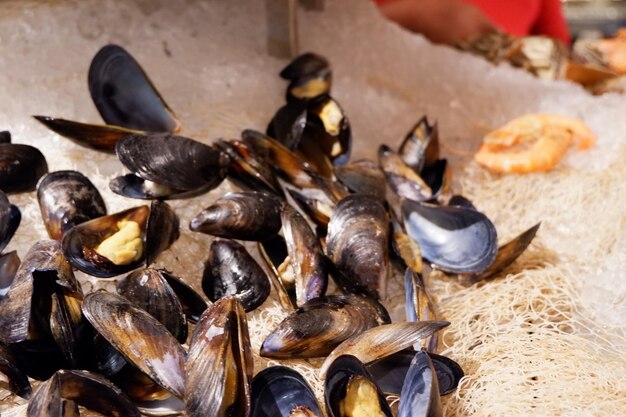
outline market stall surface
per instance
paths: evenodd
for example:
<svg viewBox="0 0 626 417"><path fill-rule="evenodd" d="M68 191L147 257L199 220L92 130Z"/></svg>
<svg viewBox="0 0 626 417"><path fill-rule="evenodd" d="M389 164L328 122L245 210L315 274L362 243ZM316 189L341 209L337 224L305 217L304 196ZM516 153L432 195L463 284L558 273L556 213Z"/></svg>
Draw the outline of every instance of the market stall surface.
<svg viewBox="0 0 626 417"><path fill-rule="evenodd" d="M443 353L457 360L467 373L456 393L444 398L445 416L622 415L626 410L626 285L622 279L626 262L626 101L622 95L590 96L579 87L565 82L544 82L507 66L497 67L446 47L435 46L384 21L368 1L326 1L324 12L300 12L300 38L303 51L313 51L328 57L334 70L333 93L351 119L354 136L353 158L373 157L380 142L396 147L407 130L425 113L439 122L444 155L453 161L455 187L493 220L502 243L540 221L539 234L525 254L495 280L465 289L453 278L429 279L428 285L442 317L452 323L445 331ZM14 142L35 145L45 154L50 170L77 169L91 178L102 194L111 213L139 203L110 193L107 181L124 170L115 157L83 148L45 129L29 116L41 114L88 122L100 121L86 88L87 67L95 52L108 42L122 45L137 58L184 125L181 134L209 144L219 137L234 138L246 127L263 131L276 109L282 104L285 85L276 75L286 63L265 53L266 22L263 1L164 1L62 0L49 2L5 1L0 22L0 113L1 129L12 131ZM590 152L573 153L551 173L523 175L492 175L470 159L485 132L529 111L557 113L582 119L598 135L598 143ZM181 237L156 263L167 268L197 287L212 238L188 231L188 220L230 187L227 183L207 195L170 202L181 218ZM21 257L36 240L47 238L33 192L9 197L22 211L24 219L8 250L16 249ZM249 317L254 352L284 314L272 298ZM393 279L386 304L395 319L403 316L403 298L400 281ZM304 373L320 394L315 361L283 361ZM24 402L1 390L1 413ZM85 290L112 284L81 277ZM255 354L256 372L270 364Z"/></svg>

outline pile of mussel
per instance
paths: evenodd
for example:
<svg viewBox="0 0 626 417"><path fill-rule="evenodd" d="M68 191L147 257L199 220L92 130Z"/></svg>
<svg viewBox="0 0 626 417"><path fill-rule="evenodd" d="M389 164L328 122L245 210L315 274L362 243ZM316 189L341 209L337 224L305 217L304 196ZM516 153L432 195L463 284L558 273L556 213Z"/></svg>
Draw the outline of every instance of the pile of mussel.
<svg viewBox="0 0 626 417"><path fill-rule="evenodd" d="M49 128L83 146L115 153L129 173L110 181L111 191L129 198L153 201L110 215L99 192L88 178L76 171L47 172L46 160L34 147L11 144L9 133L0 134L0 189L7 193L35 190L49 239L36 242L21 262L14 251L0 256L0 369L11 391L28 400L27 416L78 416L81 406L108 416L168 415L211 416L393 416L385 396L399 395L398 416L442 416L440 397L455 390L464 371L453 359L436 354L441 344L437 332L450 324L440 320L424 284L424 271L443 271L471 284L493 277L517 258L532 240L538 225L498 249L496 228L468 199L451 193L451 170L445 159L440 159L437 126L424 117L411 129L397 150L381 144L377 160L349 161L352 137L349 119L331 94L332 71L326 58L310 53L297 57L279 74L288 81L285 105L278 110L264 133L246 129L239 139L219 140L209 145L176 134L182 126L136 61L122 48L111 44L98 51L89 68L89 91L106 125L96 125L43 116L34 117ZM209 248L201 283L206 299L183 280L151 265L179 238L179 217L164 200L196 197L218 186L226 177L242 190L215 199L190 222L189 229L216 237ZM286 366L271 366L255 375L246 314L260 307L272 293L287 316L263 341L259 356L279 360L325 357L318 372L325 385L322 404L300 373ZM384 305L388 276L404 274L406 321L393 323ZM0 253L21 222L19 210L0 192ZM116 292L97 291L85 294L74 274L76 269L99 279L117 277ZM240 241L256 241L261 266ZM400 201L399 213L387 200L388 195ZM31 379L42 381L33 393Z"/></svg>

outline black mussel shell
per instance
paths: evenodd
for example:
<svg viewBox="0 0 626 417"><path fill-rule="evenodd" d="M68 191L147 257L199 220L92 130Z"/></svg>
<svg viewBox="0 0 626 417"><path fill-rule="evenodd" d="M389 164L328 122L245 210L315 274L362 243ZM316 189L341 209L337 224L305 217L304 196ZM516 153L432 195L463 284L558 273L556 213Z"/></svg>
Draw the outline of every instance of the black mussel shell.
<svg viewBox="0 0 626 417"><path fill-rule="evenodd" d="M309 103L307 131L303 140L314 140L318 145L326 156L336 165L343 165L347 163L351 155L352 136L350 124L348 119L343 110L337 102L329 96L322 96Z"/></svg>
<svg viewBox="0 0 626 417"><path fill-rule="evenodd" d="M214 240L211 245L208 259L205 265L202 281L202 288L209 299L214 302L225 296L235 296L242 304L246 312L252 311L261 305L268 298L270 291L270 283L267 275L241 244L231 240Z"/></svg>
<svg viewBox="0 0 626 417"><path fill-rule="evenodd" d="M58 242L54 241L39 241L32 246L18 269L0 310L0 341L9 344L30 340L44 340L51 341L52 335L51 326L53 305L51 297L54 293L59 297L70 297L74 299L82 299L82 292L79 284L74 277L70 265L64 258Z"/></svg>
<svg viewBox="0 0 626 417"><path fill-rule="evenodd" d="M235 297L224 297L212 305L202 316L194 330L190 344L186 367L185 403L189 417L198 417L213 416L217 417L249 415L251 406L251 383L253 371L252 357L246 316L242 306Z"/></svg>
<svg viewBox="0 0 626 417"><path fill-rule="evenodd" d="M8 291L14 280L15 276L20 264L20 260L18 256L16 251L12 251L7 253L0 256L0 300L2 300L6 295Z"/></svg>
<svg viewBox="0 0 626 417"><path fill-rule="evenodd" d="M185 343L187 336L187 321L181 304L176 294L162 275L160 270L148 268L147 269L139 270L133 272L117 283L116 287L118 294L122 296L139 308L143 309L165 326L179 342Z"/></svg>
<svg viewBox="0 0 626 417"><path fill-rule="evenodd" d="M286 266L288 255L287 246L283 237L278 234L268 239L259 242L257 246L259 252L269 272L268 276L276 293L279 302L284 310L291 312L295 310L296 306L296 302L295 289L292 282L285 279L284 271L280 271L280 266Z"/></svg>
<svg viewBox="0 0 626 417"><path fill-rule="evenodd" d="M362 159L343 166L335 166L335 174L338 180L348 188L352 192L373 195L381 200L385 200L386 188L385 176L383 172L376 163L370 160Z"/></svg>
<svg viewBox="0 0 626 417"><path fill-rule="evenodd" d="M147 375L156 383L179 398L183 398L184 384L184 373L185 353L182 347L167 329L153 317L124 298L118 295L101 291L89 294L85 297L82 307L83 314L95 329L101 335L132 364Z"/></svg>
<svg viewBox="0 0 626 417"><path fill-rule="evenodd" d="M0 254L8 244L18 228L21 221L21 213L18 208L10 203L5 193L0 190Z"/></svg>
<svg viewBox="0 0 626 417"><path fill-rule="evenodd" d="M385 393L390 394L400 395L407 372L416 352L412 350L404 350L367 365L368 370L373 376L379 386ZM440 395L446 395L454 391L457 387L460 380L464 375L464 372L458 363L450 358L432 353L428 353L437 374Z"/></svg>
<svg viewBox="0 0 626 417"><path fill-rule="evenodd" d="M244 192L229 193L217 200L210 206L205 209L190 222L190 230L231 239L258 241L266 239L278 233L281 227L280 211L283 204L281 199L272 194L261 192L248 191Z"/></svg>
<svg viewBox="0 0 626 417"><path fill-rule="evenodd" d="M439 159L430 166L424 169L421 174L424 181L432 190L432 197L437 200L443 202L450 198L452 182L452 170L446 159Z"/></svg>
<svg viewBox="0 0 626 417"><path fill-rule="evenodd" d="M399 197L409 199L415 201L426 201L432 198L433 192L430 186L419 175L403 162L399 155L392 151L388 146L383 144L379 148L378 154L380 166L384 172L387 182L392 189Z"/></svg>
<svg viewBox="0 0 626 417"><path fill-rule="evenodd" d="M86 147L110 153L114 153L116 144L121 138L130 134L142 134L144 132L111 125L102 125L82 123L64 119L45 116L32 116L37 120L51 130L60 135L69 139L75 143Z"/></svg>
<svg viewBox="0 0 626 417"><path fill-rule="evenodd" d="M27 376L19 367L17 360L5 344L0 343L0 373L4 374L8 381L10 391L23 398L28 398L31 396L32 392L31 386Z"/></svg>
<svg viewBox="0 0 626 417"><path fill-rule="evenodd" d="M398 151L403 161L417 173L421 173L424 168L429 167L434 164L439 157L439 147L438 126L436 122L431 125L428 121L427 116L423 116L413 128L406 135Z"/></svg>
<svg viewBox="0 0 626 417"><path fill-rule="evenodd" d="M448 204L450 206L455 206L473 209L477 209L474 205L470 200L465 197L461 195L454 195L449 199Z"/></svg>
<svg viewBox="0 0 626 417"><path fill-rule="evenodd" d="M330 202L325 199L321 200L311 193L297 191L292 189L287 189L287 192L300 209L322 230L326 231L334 205L334 203Z"/></svg>
<svg viewBox="0 0 626 417"><path fill-rule="evenodd" d="M267 135L275 139L291 150L297 149L307 124L307 105L303 102L293 102L285 105L278 110L270 122L267 129Z"/></svg>
<svg viewBox="0 0 626 417"><path fill-rule="evenodd" d="M90 365L89 369L96 370L101 374L107 377L111 377L118 374L123 369L127 363L123 356L102 336L94 330L92 336L90 354Z"/></svg>
<svg viewBox="0 0 626 417"><path fill-rule="evenodd" d="M220 140L215 143L216 147L229 156L230 160L228 171L228 178L240 187L244 189L255 191L264 191L274 193L282 197L284 196L281 186L272 167L264 162L261 157L254 152L247 144L239 140L230 140L228 141Z"/></svg>
<svg viewBox="0 0 626 417"><path fill-rule="evenodd" d="M466 275L460 277L464 284L472 284L491 277L495 275L503 270L512 263L523 253L533 240L540 226L540 223L538 223L515 238L507 243L499 247L497 254L494 261L487 269L482 272L474 274Z"/></svg>
<svg viewBox="0 0 626 417"><path fill-rule="evenodd" d="M459 207L446 207L436 206L405 200L402 205L402 212L407 233L412 238L420 245L422 256L437 268L447 272L456 273L472 273L481 272L488 268L494 261L497 251L497 235L495 227L485 215L475 210Z"/></svg>
<svg viewBox="0 0 626 417"><path fill-rule="evenodd" d="M223 153L210 146L182 136L164 135L130 135L119 140L116 146L116 153L123 165L133 173L145 180L173 189L177 193L181 191L208 190L218 186L225 177L228 164L228 157ZM114 184L118 183L123 180L115 179Z"/></svg>
<svg viewBox="0 0 626 417"><path fill-rule="evenodd" d="M362 363L354 356L345 355L337 358L330 366L326 374L324 390L324 396L327 410L330 417L340 417L352 414L346 411L342 413L340 410L349 405L346 399L350 385L360 380L364 381L370 388L372 392L368 394L377 396L374 398L359 398L361 407L365 407L364 401L367 401L369 407L377 407L379 412L375 412L373 408L370 415L380 415L381 413L388 417L392 417L392 413L388 405L384 395Z"/></svg>
<svg viewBox="0 0 626 417"><path fill-rule="evenodd" d="M415 356L411 362L403 386L400 397L401 397L397 417L442 417L442 413L440 396L437 377L433 364L429 356L426 352L420 351Z"/></svg>
<svg viewBox="0 0 626 417"><path fill-rule="evenodd" d="M306 220L294 209L288 205L284 205L281 215L282 221L282 228L290 260L295 276L295 288L297 305L302 305L312 299L323 296L326 292L328 281L327 261L323 253L319 240L309 226Z"/></svg>
<svg viewBox="0 0 626 417"><path fill-rule="evenodd" d="M180 128L180 124L169 107L162 98L140 66L130 54L118 45L107 45L99 50L91 62L88 75L88 84L92 99L102 117L107 124L121 126L127 128L151 132L177 132Z"/></svg>
<svg viewBox="0 0 626 417"><path fill-rule="evenodd" d="M161 201L156 200L151 203L149 216L147 221L146 230L146 266L150 266L156 260L159 255L170 247L180 236L179 223L179 218L170 206L166 203Z"/></svg>
<svg viewBox="0 0 626 417"><path fill-rule="evenodd" d="M56 171L43 176L37 186L37 196L40 208L49 237L55 240L60 240L65 232L76 225L92 219L106 215L106 206L100 194L91 181L81 173L74 171Z"/></svg>
<svg viewBox="0 0 626 417"><path fill-rule="evenodd" d="M202 188L189 191L185 191L179 190L149 181L147 181L140 177L134 174L127 174L112 179L109 183L109 188L115 193L129 198L149 200L156 199L166 200L167 199L179 199L192 197L208 191Z"/></svg>
<svg viewBox="0 0 626 417"><path fill-rule="evenodd" d="M387 213L382 203L376 198L368 195L354 194L343 198L334 208L328 225L327 248L327 253L336 266L341 278L335 277L343 292L361 292L376 298L385 298L386 284L389 262L388 250L389 242L389 221Z"/></svg>
<svg viewBox="0 0 626 417"><path fill-rule="evenodd" d="M117 387L104 377L90 372L78 370L60 370L47 381L39 387L28 406L28 415L35 417L53 416L66 417L66 413L54 414L53 410L59 407L59 403L63 400L68 400L105 416L111 416L140 417L140 412L127 396Z"/></svg>
<svg viewBox="0 0 626 417"><path fill-rule="evenodd" d="M44 155L36 148L28 145L7 143L0 143L0 189L6 193L25 192L35 190L38 180L49 171Z"/></svg>
<svg viewBox="0 0 626 417"><path fill-rule="evenodd" d="M294 80L326 71L330 71L330 65L328 61L324 56L309 52L300 55L293 59L286 67L282 69L279 75L284 79L289 80Z"/></svg>
<svg viewBox="0 0 626 417"><path fill-rule="evenodd" d="M150 209L146 206L140 206L106 216L101 217L79 224L65 233L62 240L63 253L70 263L79 270L96 277L106 278L129 272L139 267L146 261L145 232ZM139 258L123 265L117 265L105 257L98 254L95 250L103 241L119 231L118 223L123 220L138 222L141 232L142 252Z"/></svg>
<svg viewBox="0 0 626 417"><path fill-rule="evenodd" d="M166 270L161 269L160 271L161 275L167 282L176 294L182 306L184 313L189 321L196 324L200 317L209 305L193 288L183 281Z"/></svg>
<svg viewBox="0 0 626 417"><path fill-rule="evenodd" d="M302 376L295 370L282 366L273 366L265 369L258 373L254 378L252 382L252 406L251 417L289 417L294 409L301 409L304 407L311 412L313 416L322 417L321 409L311 388Z"/></svg>
<svg viewBox="0 0 626 417"><path fill-rule="evenodd" d="M313 53L306 53L297 57L286 67L281 71L280 76L283 78L291 81L287 91L287 101L309 100L329 93L331 88L332 76L330 65L324 57Z"/></svg>
<svg viewBox="0 0 626 417"><path fill-rule="evenodd" d="M390 323L390 318L384 307L376 301L370 298L353 295L342 296L338 295L332 295L311 300L286 317L273 332L268 335L261 347L261 356L273 358L296 358L319 357L325 356L341 343L353 336L378 325Z"/></svg>

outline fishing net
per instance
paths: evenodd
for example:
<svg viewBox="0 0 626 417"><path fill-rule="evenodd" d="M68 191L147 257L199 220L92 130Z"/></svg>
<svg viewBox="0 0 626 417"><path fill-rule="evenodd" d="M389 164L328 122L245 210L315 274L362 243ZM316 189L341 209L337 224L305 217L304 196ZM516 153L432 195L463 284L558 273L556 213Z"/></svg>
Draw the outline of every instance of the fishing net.
<svg viewBox="0 0 626 417"><path fill-rule="evenodd" d="M444 332L442 353L461 363L466 375L455 393L443 398L445 416L622 415L626 410L626 312L624 270L626 264L626 122L626 100L619 95L590 96L579 87L565 82L544 82L504 65L499 67L407 33L381 18L371 3L358 0L326 0L324 11L299 11L301 49L326 55L333 66L333 94L350 117L355 139L353 157L375 157L378 143L394 146L424 112L439 123L444 155L453 163L455 191L462 193L493 220L502 244L538 222L542 224L531 246L516 262L493 279L470 287L461 286L455 278L432 274L426 282L441 317L453 323ZM124 171L115 157L82 148L50 132L29 117L35 113L88 122L100 122L85 85L89 60L102 45L113 42L124 46L137 58L183 123L183 134L208 143L219 137L235 138L244 127L262 130L283 101L285 84L276 75L286 62L265 54L265 5L259 1L166 1L58 1L47 2L5 1L0 22L0 92L0 128L11 130L15 141L40 147L52 170L77 169L89 176L103 195L110 213L141 204L115 195L108 190L108 180ZM523 175L493 175L478 167L471 158L485 132L530 111L557 113L581 119L599 136L597 146L586 152L573 152L551 173ZM232 186L227 184L198 198L170 202L181 218L181 238L157 261L198 288L211 237L190 232L186 225L195 214ZM23 222L8 250L16 249L22 257L35 241L46 237L33 192L9 197L23 212ZM286 316L272 297L249 318L253 349L257 353L263 338ZM390 281L386 305L395 320L404 318L401 279L395 275ZM322 386L316 375L320 360L302 361L279 361L300 370L321 397ZM4 414L25 402L0 389L0 413ZM85 291L114 284L81 277ZM255 371L277 362L262 359L255 355Z"/></svg>

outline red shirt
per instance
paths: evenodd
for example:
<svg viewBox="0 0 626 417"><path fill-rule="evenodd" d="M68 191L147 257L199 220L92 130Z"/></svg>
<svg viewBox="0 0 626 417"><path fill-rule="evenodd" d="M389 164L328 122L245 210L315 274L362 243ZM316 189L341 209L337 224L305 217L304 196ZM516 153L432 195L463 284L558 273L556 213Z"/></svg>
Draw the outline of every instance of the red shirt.
<svg viewBox="0 0 626 417"><path fill-rule="evenodd" d="M495 26L508 33L516 36L535 35L545 35L556 38L567 44L570 42L570 35L562 11L560 0L461 0L475 5L489 18ZM379 4L386 3L395 0L374 0Z"/></svg>

